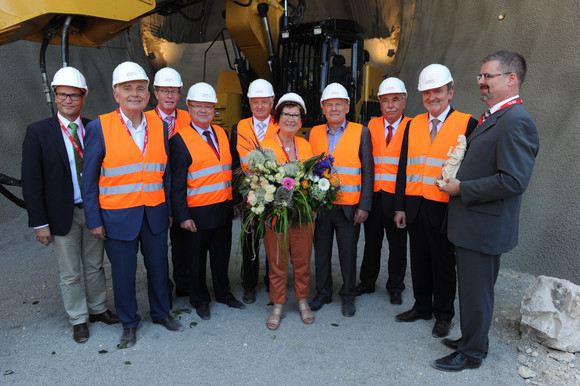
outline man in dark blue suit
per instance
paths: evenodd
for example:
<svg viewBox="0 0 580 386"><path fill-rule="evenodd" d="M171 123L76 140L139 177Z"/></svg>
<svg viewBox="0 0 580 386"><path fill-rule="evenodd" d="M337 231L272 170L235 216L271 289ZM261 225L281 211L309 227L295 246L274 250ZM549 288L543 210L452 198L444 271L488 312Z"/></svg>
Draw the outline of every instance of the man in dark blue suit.
<svg viewBox="0 0 580 386"><path fill-rule="evenodd" d="M138 249L142 252L147 273L150 312L153 322L162 325L171 331L183 331L183 327L170 316L170 299L168 291L167 230L171 222L168 199L170 184L170 174L167 165L168 156L167 125L160 120L148 118L143 113L150 96L148 89L149 80L144 70L135 62L123 62L113 71L113 92L119 107L116 111L103 115L88 125L87 130L83 187L87 225L94 236L105 241L105 248L111 263L116 309L124 328L121 338L121 347L132 347L136 342L136 331L141 319L137 312L137 305L135 285Z"/></svg>
<svg viewBox="0 0 580 386"><path fill-rule="evenodd" d="M29 226L35 229L36 239L46 246L53 242L59 267L61 291L64 305L73 329L73 337L76 342L83 343L89 339L88 321L94 322L101 321L110 324L119 323L117 316L107 309L106 282L103 266L103 242L94 238L86 227L80 184L82 169L84 127L91 121L79 115L88 91L84 76L76 68L66 67L61 69L55 74L52 84L58 109L57 115L30 125L27 130L23 146L22 173L22 187L29 219Z"/></svg>
<svg viewBox="0 0 580 386"><path fill-rule="evenodd" d="M456 246L457 269L462 338L456 340L444 339L443 344L456 351L433 362L434 368L445 371L460 371L464 369L479 367L487 354L489 346L488 334L492 320L494 305L494 287L500 267L500 256L517 246L520 207L523 194L529 182L539 147L539 141L535 122L519 97L519 89L524 80L526 72L526 62L520 54L510 51L499 51L486 56L482 61L481 71L477 78L482 100L491 108L483 114L477 127L467 139L467 151L455 178L446 179L447 184L440 188L450 195L448 219L448 237Z"/></svg>

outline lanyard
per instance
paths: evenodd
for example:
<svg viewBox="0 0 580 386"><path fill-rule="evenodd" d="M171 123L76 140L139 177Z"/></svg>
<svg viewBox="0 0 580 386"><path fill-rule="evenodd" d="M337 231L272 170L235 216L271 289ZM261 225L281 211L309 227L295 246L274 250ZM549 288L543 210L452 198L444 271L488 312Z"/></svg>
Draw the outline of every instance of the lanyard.
<svg viewBox="0 0 580 386"><path fill-rule="evenodd" d="M61 121L60 118L58 118L61 128L63 131L67 136L76 152L78 153L82 160L83 158L83 153L82 149L78 146L76 142L72 137L68 130L67 129ZM82 125L82 119L81 122L81 134L84 142L84 128Z"/></svg>
<svg viewBox="0 0 580 386"><path fill-rule="evenodd" d="M120 108L118 108L117 111L118 116L126 130L130 137L134 140L131 133L124 120L120 112ZM146 124L145 132L144 143L142 153L144 157L146 149L148 142L148 127Z"/></svg>
<svg viewBox="0 0 580 386"><path fill-rule="evenodd" d="M521 98L517 98L507 102L499 107L500 108L496 111L494 113L499 111L507 107L511 106L515 104L523 104L523 100ZM482 119L481 118L479 124L483 123L482 122Z"/></svg>

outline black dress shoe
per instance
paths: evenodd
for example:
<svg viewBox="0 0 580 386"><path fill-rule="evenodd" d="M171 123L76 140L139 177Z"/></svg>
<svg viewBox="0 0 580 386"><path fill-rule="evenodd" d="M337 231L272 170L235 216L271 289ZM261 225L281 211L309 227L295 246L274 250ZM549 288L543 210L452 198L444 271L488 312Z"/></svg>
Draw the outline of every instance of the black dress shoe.
<svg viewBox="0 0 580 386"><path fill-rule="evenodd" d="M432 336L436 338L443 338L449 335L449 334L451 327L451 322L449 321L437 320L432 330Z"/></svg>
<svg viewBox="0 0 580 386"><path fill-rule="evenodd" d="M411 309L411 310L403 312L403 313L396 316L395 315L395 320L398 322L414 322L420 319L426 320L430 320L431 318L431 314L425 314Z"/></svg>
<svg viewBox="0 0 580 386"><path fill-rule="evenodd" d="M205 304L198 307L196 307L196 312L201 319L204 320L209 320L210 318L210 312L209 305Z"/></svg>
<svg viewBox="0 0 580 386"><path fill-rule="evenodd" d="M451 372L458 372L467 369L473 369L477 368L481 366L481 362L477 362L469 359L457 351L447 356L431 362L433 367L439 370Z"/></svg>
<svg viewBox="0 0 580 386"><path fill-rule="evenodd" d="M134 346L136 342L136 332L137 328L124 328L123 331L120 342L120 348L130 348Z"/></svg>
<svg viewBox="0 0 580 386"><path fill-rule="evenodd" d="M428 314L417 312L412 309L411 310L404 312L400 314L396 315L395 320L399 322L413 322L421 319L425 320L429 320L432 318L432 314Z"/></svg>
<svg viewBox="0 0 580 386"><path fill-rule="evenodd" d="M327 298L321 297L317 295L309 304L310 307L312 311L316 311L322 309L323 305L331 303L332 298Z"/></svg>
<svg viewBox="0 0 580 386"><path fill-rule="evenodd" d="M89 332L87 323L81 323L83 324L74 325L73 328L73 339L78 343L83 343L89 340Z"/></svg>
<svg viewBox="0 0 580 386"><path fill-rule="evenodd" d="M256 300L256 292L255 288L245 288L244 291L244 293L242 297L242 301L247 304L251 304L255 302Z"/></svg>
<svg viewBox="0 0 580 386"><path fill-rule="evenodd" d="M454 340L445 338L445 339L442 340L442 344L449 348L455 350L456 352L458 348L458 344L461 339L458 339ZM484 359L487 358L488 353L487 351L483 353L483 357Z"/></svg>
<svg viewBox="0 0 580 386"><path fill-rule="evenodd" d="M170 315L168 315L168 316L162 319L157 321L153 321L153 323L162 325L163 326L169 331L180 332L184 330L183 326Z"/></svg>
<svg viewBox="0 0 580 386"><path fill-rule="evenodd" d="M230 308L245 309L246 307L243 303L236 299L232 293L228 293L228 294L225 300L218 302L225 304Z"/></svg>
<svg viewBox="0 0 580 386"><path fill-rule="evenodd" d="M91 323L98 322L102 322L110 325L115 324L120 322L120 320L116 314L109 310L106 311L100 314L90 314L89 316L89 320Z"/></svg>
<svg viewBox="0 0 580 386"><path fill-rule="evenodd" d="M351 317L355 315L356 311L356 310L353 298L348 300L344 300L342 304L342 312L343 316L347 317Z"/></svg>
<svg viewBox="0 0 580 386"><path fill-rule="evenodd" d="M375 286L371 287L363 283L360 283L356 288L355 292L356 296L360 296L364 294L370 294L375 292L375 288L373 287Z"/></svg>
<svg viewBox="0 0 580 386"><path fill-rule="evenodd" d="M400 292L397 292L390 294L390 303L394 305L401 305L402 303L402 297Z"/></svg>

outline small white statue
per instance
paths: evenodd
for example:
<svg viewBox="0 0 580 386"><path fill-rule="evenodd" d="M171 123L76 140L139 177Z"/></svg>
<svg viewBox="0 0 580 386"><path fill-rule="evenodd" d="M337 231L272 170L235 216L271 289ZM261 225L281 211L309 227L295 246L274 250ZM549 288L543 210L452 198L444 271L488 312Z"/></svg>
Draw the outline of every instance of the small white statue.
<svg viewBox="0 0 580 386"><path fill-rule="evenodd" d="M437 180L436 183L440 188L446 185L446 180L450 178L455 178L458 170L464 157L467 145L466 141L466 137L463 135L458 135L458 143L454 150L452 145L447 155L449 157L445 162L443 166L442 173L442 180Z"/></svg>

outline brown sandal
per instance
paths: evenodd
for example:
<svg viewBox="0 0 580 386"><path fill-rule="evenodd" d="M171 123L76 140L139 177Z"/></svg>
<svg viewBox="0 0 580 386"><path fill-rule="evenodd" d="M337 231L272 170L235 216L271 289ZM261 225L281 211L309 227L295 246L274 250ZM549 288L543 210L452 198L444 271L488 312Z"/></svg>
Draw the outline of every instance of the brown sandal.
<svg viewBox="0 0 580 386"><path fill-rule="evenodd" d="M274 305L273 309L266 322L267 328L271 330L276 330L279 326L283 311L282 307L278 308Z"/></svg>
<svg viewBox="0 0 580 386"><path fill-rule="evenodd" d="M314 321L314 316L305 298L303 301L299 301L299 309L301 314L301 318L304 323L307 324L312 324Z"/></svg>

